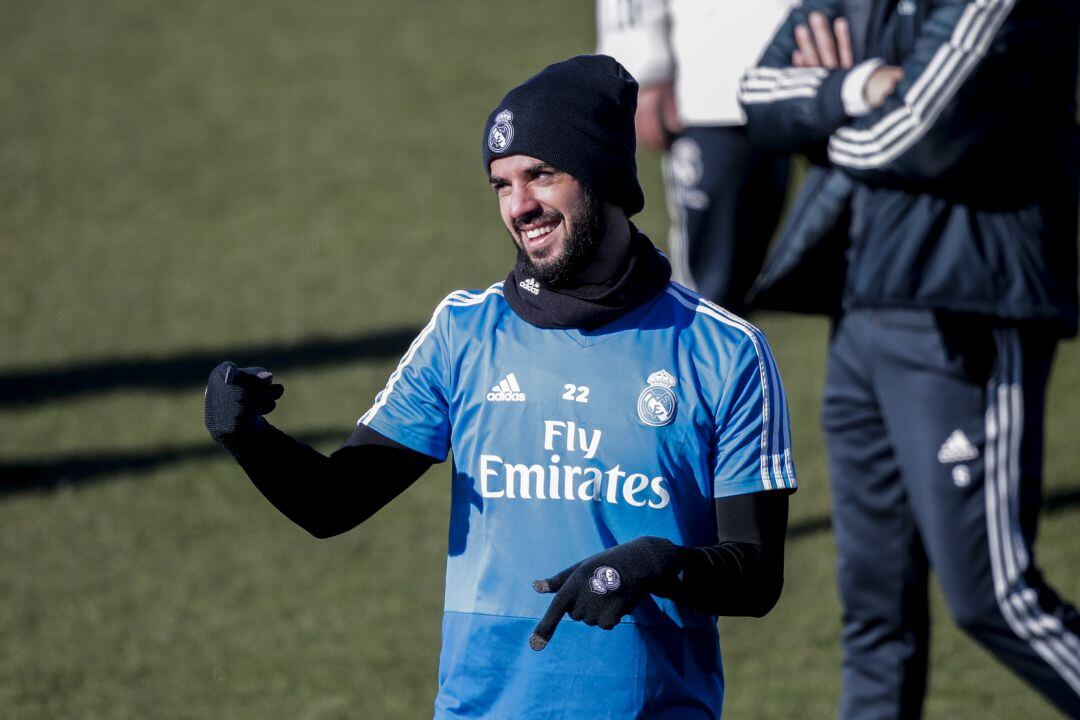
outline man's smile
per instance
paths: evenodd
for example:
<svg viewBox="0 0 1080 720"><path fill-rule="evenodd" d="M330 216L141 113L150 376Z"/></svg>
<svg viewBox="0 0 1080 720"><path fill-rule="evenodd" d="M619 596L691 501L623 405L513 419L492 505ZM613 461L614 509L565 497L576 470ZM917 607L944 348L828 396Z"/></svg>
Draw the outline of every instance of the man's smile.
<svg viewBox="0 0 1080 720"><path fill-rule="evenodd" d="M521 222L515 223L522 249L528 254L533 255L539 252L542 256L550 250L557 235L556 232L562 223L562 218L561 214L549 211L540 216L528 222Z"/></svg>
<svg viewBox="0 0 1080 720"><path fill-rule="evenodd" d="M551 232L555 229L556 225L552 224L528 230L524 233L525 239L531 240Z"/></svg>

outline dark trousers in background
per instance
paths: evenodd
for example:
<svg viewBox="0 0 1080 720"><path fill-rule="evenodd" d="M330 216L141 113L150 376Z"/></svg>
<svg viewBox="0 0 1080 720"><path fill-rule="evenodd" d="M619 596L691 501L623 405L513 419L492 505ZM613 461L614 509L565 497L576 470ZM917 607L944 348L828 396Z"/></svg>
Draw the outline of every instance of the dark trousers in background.
<svg viewBox="0 0 1080 720"><path fill-rule="evenodd" d="M862 310L848 313L836 325L830 348L823 412L831 475L833 519L838 550L838 584L843 607L841 719L919 718L926 687L929 635L928 572L936 573L955 623L1070 717L1080 717L1080 619L1074 607L1062 601L1044 581L1032 553L1042 499L1043 410L1055 339L1033 328L994 327L985 320L918 310Z"/></svg>
<svg viewBox="0 0 1080 720"><path fill-rule="evenodd" d="M783 209L788 177L789 158L756 150L751 145L742 126L689 127L675 140L663 164L671 224L668 241L674 279L736 314L743 314L745 297L762 266L764 255Z"/></svg>

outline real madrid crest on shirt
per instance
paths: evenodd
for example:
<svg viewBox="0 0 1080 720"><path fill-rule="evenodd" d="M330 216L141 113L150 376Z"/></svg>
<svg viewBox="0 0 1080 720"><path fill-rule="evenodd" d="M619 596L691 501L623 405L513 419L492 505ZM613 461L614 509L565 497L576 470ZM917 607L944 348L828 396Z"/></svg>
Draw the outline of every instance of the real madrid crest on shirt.
<svg viewBox="0 0 1080 720"><path fill-rule="evenodd" d="M648 386L640 394L637 403L637 409L639 417L644 424L654 427L658 427L666 425L672 422L676 414L676 397L672 389L676 384L676 378L665 370L660 370L651 374L647 379Z"/></svg>
<svg viewBox="0 0 1080 720"><path fill-rule="evenodd" d="M512 123L513 115L510 110L504 109L497 114L489 131L488 136L488 147L493 153L500 154L506 151L512 141L514 133L514 129Z"/></svg>

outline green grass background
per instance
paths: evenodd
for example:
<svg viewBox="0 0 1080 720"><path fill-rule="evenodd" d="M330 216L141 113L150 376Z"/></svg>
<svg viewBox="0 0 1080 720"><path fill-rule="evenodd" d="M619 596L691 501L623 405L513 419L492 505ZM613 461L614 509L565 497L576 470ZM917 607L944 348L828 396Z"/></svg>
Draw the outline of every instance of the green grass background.
<svg viewBox="0 0 1080 720"><path fill-rule="evenodd" d="M190 353L257 363L234 349L356 339L381 330L419 326L449 289L484 286L504 275L512 257L478 158L484 118L506 89L549 62L593 47L592 3L558 0L528 7L468 0L452 3L288 2L0 1L0 376L127 359L163 364ZM274 512L224 454L213 452L202 424L202 380L212 363L176 387L141 385L0 404L0 469L81 458L177 455L173 460L90 473L92 481L0 496L0 718L429 718L435 686L448 507L448 468L440 466L372 520L346 536L317 542ZM836 714L839 609L833 584L833 537L816 523L827 515L828 490L818 425L826 325L817 319L762 315L789 391L802 489L793 499L792 526L806 528L789 541L786 591L778 608L765 620L723 620L721 626L728 681L727 718L827 718ZM928 718L1054 718L1043 701L952 628L938 596ZM345 437L397 361L390 355L278 372L288 391L273 420L291 433L315 433L326 450ZM1061 351L1048 407L1048 490L1080 492L1080 352L1070 343ZM1050 577L1067 596L1080 598L1080 505L1046 514L1038 554ZM639 224L660 241L666 225L656 156L644 155L640 165L650 204Z"/></svg>

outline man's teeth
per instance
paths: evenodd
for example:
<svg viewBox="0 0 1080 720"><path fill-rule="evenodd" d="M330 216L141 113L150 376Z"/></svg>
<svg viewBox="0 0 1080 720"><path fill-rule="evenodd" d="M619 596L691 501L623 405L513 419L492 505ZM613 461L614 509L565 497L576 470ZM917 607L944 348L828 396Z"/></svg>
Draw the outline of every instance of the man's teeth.
<svg viewBox="0 0 1080 720"><path fill-rule="evenodd" d="M524 235L526 239L532 239L553 231L557 225L553 225L545 226L538 228L536 228L526 231Z"/></svg>

